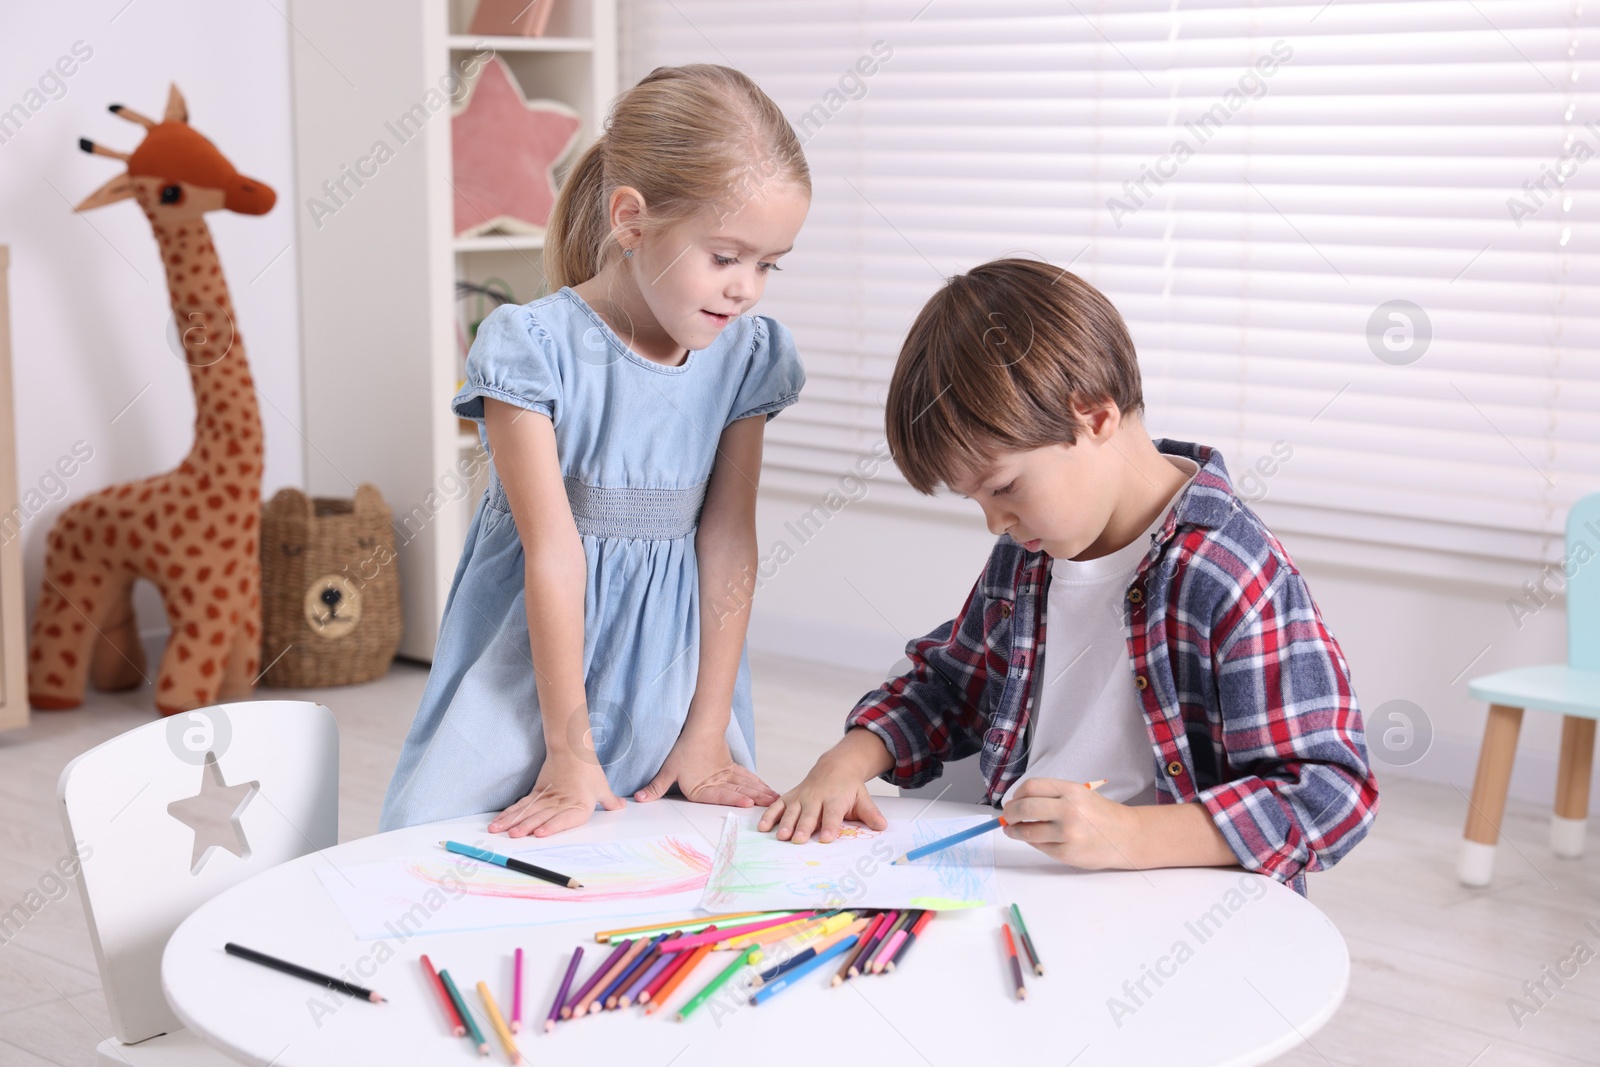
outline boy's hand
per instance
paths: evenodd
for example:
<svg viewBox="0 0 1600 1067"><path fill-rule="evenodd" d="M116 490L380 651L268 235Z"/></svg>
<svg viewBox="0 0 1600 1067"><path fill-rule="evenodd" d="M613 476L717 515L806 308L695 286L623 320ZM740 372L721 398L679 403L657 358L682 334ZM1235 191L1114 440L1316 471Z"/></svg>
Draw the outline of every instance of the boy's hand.
<svg viewBox="0 0 1600 1067"><path fill-rule="evenodd" d="M676 782L685 798L693 802L747 807L769 803L777 798L777 793L754 773L733 761L724 735L701 736L685 730L674 745L658 774L634 796L640 803L658 800Z"/></svg>
<svg viewBox="0 0 1600 1067"><path fill-rule="evenodd" d="M548 753L544 761L532 792L503 811L487 826L490 833L506 832L512 838L531 835L542 837L581 825L588 820L597 803L606 810L618 810L625 804L611 791L603 768L593 759L571 754Z"/></svg>
<svg viewBox="0 0 1600 1067"><path fill-rule="evenodd" d="M1063 863L1082 869L1128 869L1134 867L1136 820L1130 807L1104 798L1081 783L1051 779L1038 778L1025 780L1002 807L1007 824L1002 831L1009 837L1029 843L1047 855Z"/></svg>
<svg viewBox="0 0 1600 1067"><path fill-rule="evenodd" d="M830 758L826 753L799 786L780 797L768 807L757 827L762 833L777 826L776 838L804 844L815 830L821 843L831 842L837 835L846 819L855 819L878 831L887 829L887 823L857 773L850 767Z"/></svg>

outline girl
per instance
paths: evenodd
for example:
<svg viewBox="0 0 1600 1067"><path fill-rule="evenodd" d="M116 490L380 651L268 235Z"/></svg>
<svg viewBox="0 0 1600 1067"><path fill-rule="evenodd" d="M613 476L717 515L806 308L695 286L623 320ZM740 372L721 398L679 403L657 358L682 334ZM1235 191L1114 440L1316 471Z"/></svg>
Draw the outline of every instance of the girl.
<svg viewBox="0 0 1600 1067"><path fill-rule="evenodd" d="M542 836L583 824L596 806L619 809L619 794L654 800L674 784L693 801L746 806L771 803L778 796L754 774L753 720L745 639L748 599L726 594L757 565L754 512L765 421L796 400L805 377L788 331L772 319L749 315L779 257L790 249L810 204L810 175L798 141L780 110L748 77L724 66L659 68L615 102L606 132L575 165L554 207L544 258L553 294L525 306L499 308L480 325L454 411L485 423L493 473L472 524L445 610L431 675L385 799L381 830L496 810L489 832Z"/></svg>

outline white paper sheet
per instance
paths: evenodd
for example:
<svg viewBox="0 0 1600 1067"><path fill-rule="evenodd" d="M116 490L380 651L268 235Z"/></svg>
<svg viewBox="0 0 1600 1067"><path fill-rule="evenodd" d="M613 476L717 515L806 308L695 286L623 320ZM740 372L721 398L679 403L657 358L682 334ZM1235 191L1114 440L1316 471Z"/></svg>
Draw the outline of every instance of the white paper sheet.
<svg viewBox="0 0 1600 1067"><path fill-rule="evenodd" d="M666 912L693 915L709 874L711 859L697 834L633 838L592 844L550 845L520 850L501 847L494 850L572 876L584 885L575 890L442 850L391 860L317 868L318 877L357 938L365 940L478 929L645 916Z"/></svg>
<svg viewBox="0 0 1600 1067"><path fill-rule="evenodd" d="M729 815L726 819L711 874L700 902L701 909L712 912L840 907L955 909L995 902L993 839L986 833L908 864L890 865L891 860L913 849L989 820L985 817L911 820L878 832L858 824L846 824L844 834L826 845L813 840L799 846L754 829L759 817Z"/></svg>

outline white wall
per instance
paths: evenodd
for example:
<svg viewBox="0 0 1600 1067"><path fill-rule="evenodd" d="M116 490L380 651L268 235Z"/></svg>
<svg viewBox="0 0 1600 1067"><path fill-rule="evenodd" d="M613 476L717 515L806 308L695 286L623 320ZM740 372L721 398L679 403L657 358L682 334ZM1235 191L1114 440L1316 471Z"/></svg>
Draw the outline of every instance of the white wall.
<svg viewBox="0 0 1600 1067"><path fill-rule="evenodd" d="M170 81L176 81L189 104L191 120L242 172L275 187L280 201L267 216L247 217L220 211L208 216L258 386L266 435L264 493L303 482L298 324L293 248L288 27L272 4L219 4L196 0L108 0L71 4L7 4L0 8L0 111L18 103L75 43L92 53L60 87L32 99L42 105L0 147L0 243L10 244L13 358L19 490L26 494L80 439L94 449L93 457L70 481L63 496L27 521L23 534L30 616L41 579L43 543L64 502L109 485L173 468L191 446L194 411L186 368L168 344L170 307L153 237L144 216L130 201L77 216L70 207L116 174L120 163L78 151L79 136L131 151L143 130L106 112L116 102L159 119ZM140 589L140 626L147 632L166 629L152 589Z"/></svg>
<svg viewBox="0 0 1600 1067"><path fill-rule="evenodd" d="M803 542L794 529L818 500L763 489L758 518L760 553L765 559L781 559L780 540L794 555L756 591L750 637L752 648L882 672L901 656L904 643L954 616L978 576L992 544L975 505L966 521L926 516L883 506L874 499L875 484ZM1374 763L1380 784L1388 776L1412 776L1455 785L1462 791L1460 806L1464 819L1486 712L1465 690L1470 677L1512 667L1565 660L1565 611L1556 603L1517 625L1505 602L1516 590L1469 587L1326 566L1304 558L1298 562L1330 628L1350 663L1358 698L1368 716L1369 744L1378 749L1384 732L1398 721L1378 722L1374 714L1389 700L1406 699L1420 708L1434 735L1425 756L1404 767ZM1531 711L1525 717L1511 794L1546 805L1553 801L1559 718ZM1592 809L1600 812L1600 783L1591 792ZM1259 508L1270 523L1270 506Z"/></svg>

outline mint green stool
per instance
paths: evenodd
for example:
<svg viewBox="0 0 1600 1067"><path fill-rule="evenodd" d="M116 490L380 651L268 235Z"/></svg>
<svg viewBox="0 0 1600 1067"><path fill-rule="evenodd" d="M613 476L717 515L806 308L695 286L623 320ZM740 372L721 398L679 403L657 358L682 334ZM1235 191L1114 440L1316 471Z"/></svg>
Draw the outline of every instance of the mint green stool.
<svg viewBox="0 0 1600 1067"><path fill-rule="evenodd" d="M1463 885L1478 887L1489 885L1523 711L1530 708L1564 715L1550 844L1556 855L1573 859L1583 854L1597 721L1600 716L1600 492L1581 498L1569 513L1566 532L1568 663L1514 669L1472 679L1468 687L1472 697L1490 704L1465 830L1458 874Z"/></svg>

